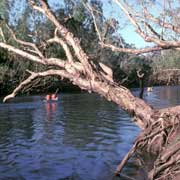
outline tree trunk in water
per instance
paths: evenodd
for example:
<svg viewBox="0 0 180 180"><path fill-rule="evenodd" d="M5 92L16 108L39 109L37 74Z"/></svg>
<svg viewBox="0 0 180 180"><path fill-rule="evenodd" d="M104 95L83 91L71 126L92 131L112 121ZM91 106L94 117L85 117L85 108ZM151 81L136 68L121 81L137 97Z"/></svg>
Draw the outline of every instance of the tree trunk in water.
<svg viewBox="0 0 180 180"><path fill-rule="evenodd" d="M139 80L140 88L140 92L139 96L142 100L143 99L144 89L144 80L142 79Z"/></svg>
<svg viewBox="0 0 180 180"><path fill-rule="evenodd" d="M137 70L137 75L139 79L139 85L140 91L139 96L142 100L143 97L144 91L144 73L141 73L141 70Z"/></svg>

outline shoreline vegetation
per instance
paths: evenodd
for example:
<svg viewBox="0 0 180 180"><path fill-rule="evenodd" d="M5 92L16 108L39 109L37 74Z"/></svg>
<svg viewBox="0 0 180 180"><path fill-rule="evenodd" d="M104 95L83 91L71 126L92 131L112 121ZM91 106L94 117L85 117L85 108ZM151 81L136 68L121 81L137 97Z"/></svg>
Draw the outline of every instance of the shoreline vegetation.
<svg viewBox="0 0 180 180"><path fill-rule="evenodd" d="M55 92L57 88L61 89L58 91L63 92L84 92L79 87L74 85L70 82L67 80L62 80L57 77L51 77L49 78L48 78L43 81L38 81L38 83L31 86L27 88L20 92L21 94L22 95L46 93L51 93ZM159 71L151 75L147 78L145 80L144 84L144 88L156 86L175 86L180 85L180 70L178 69L169 69L165 70ZM8 73L3 75L0 72L0 80L1 78L0 85L0 96L4 96L10 93L18 84L19 79L15 75L14 77L10 79L8 78L9 74ZM124 85L128 88L139 88L139 84L138 80L137 80L132 83L126 83L120 85ZM3 77L5 79L2 81Z"/></svg>

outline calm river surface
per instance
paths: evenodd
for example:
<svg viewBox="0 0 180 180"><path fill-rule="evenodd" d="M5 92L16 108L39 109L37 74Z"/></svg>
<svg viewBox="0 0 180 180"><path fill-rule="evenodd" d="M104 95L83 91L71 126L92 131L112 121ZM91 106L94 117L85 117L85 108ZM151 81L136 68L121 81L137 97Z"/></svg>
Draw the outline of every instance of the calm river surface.
<svg viewBox="0 0 180 180"><path fill-rule="evenodd" d="M46 103L42 102L43 96L39 96L17 97L10 102L5 104L0 103L0 180L113 180L113 172L119 162L130 148L139 130L131 121L128 115L116 105L108 102L104 99L94 94L89 94L83 93L81 94L59 94L59 101L55 103ZM165 107L180 104L180 86L178 87L158 87L154 88L153 92L145 93L145 99L151 104L156 107ZM124 171L125 174L135 176L137 175L136 167L134 162L130 160ZM133 91L137 94L137 89Z"/></svg>

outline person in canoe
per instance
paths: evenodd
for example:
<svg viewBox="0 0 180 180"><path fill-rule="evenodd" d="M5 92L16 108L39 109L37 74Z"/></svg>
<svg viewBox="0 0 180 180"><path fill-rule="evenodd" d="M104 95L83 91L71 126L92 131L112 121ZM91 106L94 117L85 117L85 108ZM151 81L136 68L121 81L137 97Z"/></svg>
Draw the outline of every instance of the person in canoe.
<svg viewBox="0 0 180 180"><path fill-rule="evenodd" d="M58 100L57 94L52 94L51 96L51 100L55 100L54 101Z"/></svg>
<svg viewBox="0 0 180 180"><path fill-rule="evenodd" d="M55 93L51 94L47 94L45 97L45 101L48 101L46 102L51 101L57 101L58 99L58 95L57 97L58 88Z"/></svg>

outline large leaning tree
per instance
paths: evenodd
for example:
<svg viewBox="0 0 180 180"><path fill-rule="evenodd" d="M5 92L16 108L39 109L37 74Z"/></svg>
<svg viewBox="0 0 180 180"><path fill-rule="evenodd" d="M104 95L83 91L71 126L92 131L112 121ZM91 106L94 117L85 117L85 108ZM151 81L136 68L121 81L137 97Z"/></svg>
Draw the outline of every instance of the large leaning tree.
<svg viewBox="0 0 180 180"><path fill-rule="evenodd" d="M37 78L49 76L57 76L68 79L75 85L79 86L81 89L96 93L115 103L130 114L137 126L142 129L133 146L117 168L115 173L119 174L127 161L137 150L142 149L158 154L153 167L149 172L148 179L180 179L180 106L173 107L162 109L155 109L149 105L143 100L134 96L126 87L120 86L112 79L112 70L103 63L95 64L82 47L80 39L62 24L57 18L49 6L47 1L43 0L28 0L29 6L36 12L42 13L52 24L54 28L54 33L52 37L44 42L43 48L36 45L35 36L29 41L25 41L18 38L14 32L7 26L8 33L3 31L3 28L0 29L1 37L0 47L10 52L20 56L22 61L29 61L46 66L46 70L40 72L28 70L29 76L15 88L13 92L4 98L4 102L15 96L26 86L33 82ZM154 43L150 47L138 49L134 48L129 48L125 46L117 47L104 41L101 31L98 27L95 14L98 12L86 1L82 1L88 10L94 22L94 27L99 38L99 43L102 48L108 48L114 51L124 52L134 54L139 54L169 49L180 50L180 24L179 20L180 14L180 8L179 1L163 1L162 6L157 2L157 8L161 7L161 12L159 13L150 12L148 8L150 4L156 6L156 1L138 1L139 7L135 8L127 1L119 0L115 0L111 2L117 5L124 16L139 35L147 42ZM44 56L47 46L51 44L62 47L66 55L66 60L51 56L52 57ZM6 41L6 34L13 37L15 43L11 44Z"/></svg>

